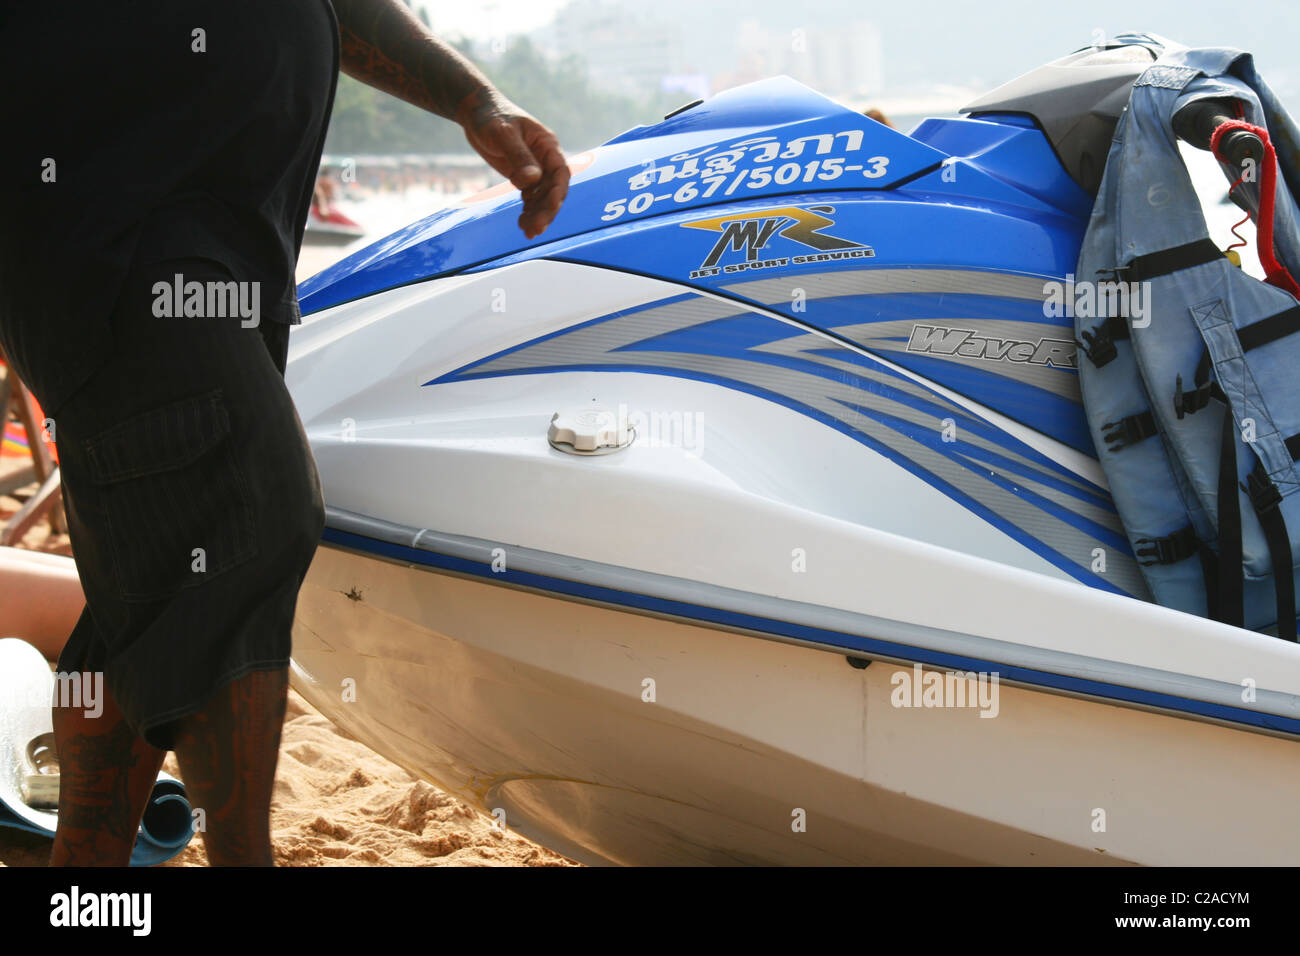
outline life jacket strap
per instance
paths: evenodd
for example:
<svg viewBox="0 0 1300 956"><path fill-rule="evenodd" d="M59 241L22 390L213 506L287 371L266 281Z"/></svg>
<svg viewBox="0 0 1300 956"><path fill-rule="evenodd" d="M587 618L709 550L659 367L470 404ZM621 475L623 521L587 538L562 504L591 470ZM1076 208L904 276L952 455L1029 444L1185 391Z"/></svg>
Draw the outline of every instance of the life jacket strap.
<svg viewBox="0 0 1300 956"><path fill-rule="evenodd" d="M1194 413L1207 406L1211 399L1216 399L1227 405L1229 400L1218 384L1210 379L1211 359L1207 349L1198 364L1194 378L1196 388L1189 391L1183 390L1183 379L1181 375L1176 376L1174 403L1176 417L1181 421L1186 414Z"/></svg>
<svg viewBox="0 0 1300 956"><path fill-rule="evenodd" d="M1115 278L1130 282L1140 282L1166 275L1179 271L1223 259L1222 251L1209 239L1205 238L1181 245L1135 257L1127 263L1114 269L1097 270L1099 275L1109 273Z"/></svg>
<svg viewBox="0 0 1300 956"><path fill-rule="evenodd" d="M1257 321L1240 329L1238 335L1243 351L1248 351L1270 343L1300 330L1300 306L1294 306L1281 312Z"/></svg>
<svg viewBox="0 0 1300 956"><path fill-rule="evenodd" d="M1244 625L1244 598L1242 524L1238 491L1236 443L1237 436L1235 418L1230 406L1224 412L1222 429L1217 502L1219 560L1218 621L1239 627ZM1290 567L1289 557L1285 567Z"/></svg>
<svg viewBox="0 0 1300 956"><path fill-rule="evenodd" d="M1193 527L1189 525L1162 538L1144 538L1136 540L1137 548L1134 553L1140 564L1146 565L1159 564L1164 565L1177 563L1198 554L1202 547Z"/></svg>
<svg viewBox="0 0 1300 956"><path fill-rule="evenodd" d="M1157 434L1157 429L1152 413L1148 410L1137 414L1131 415L1114 422L1105 423L1102 427L1102 437L1111 451L1117 451Z"/></svg>
<svg viewBox="0 0 1300 956"><path fill-rule="evenodd" d="M1241 486L1247 493L1257 514L1270 551L1277 606L1277 636L1293 642L1297 642L1296 617L1296 604L1290 542L1285 521L1278 507L1284 498L1274 483L1264 471L1262 465L1258 463L1248 475L1246 484Z"/></svg>

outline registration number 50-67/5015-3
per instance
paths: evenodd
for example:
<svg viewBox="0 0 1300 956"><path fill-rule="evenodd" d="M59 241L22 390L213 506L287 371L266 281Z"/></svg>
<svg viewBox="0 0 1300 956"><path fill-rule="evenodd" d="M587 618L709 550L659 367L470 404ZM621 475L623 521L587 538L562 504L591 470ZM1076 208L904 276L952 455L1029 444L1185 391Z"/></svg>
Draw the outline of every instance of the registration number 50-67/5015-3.
<svg viewBox="0 0 1300 956"><path fill-rule="evenodd" d="M630 198L620 198L606 204L602 220L611 222L626 214L637 214L645 212L658 202L687 203L699 198L710 198L721 189L724 196L732 196L742 184L749 189L762 189L770 184L789 185L798 182L835 181L846 173L859 172L866 179L882 178L888 170L889 157L873 155L860 164L846 165L843 157L798 163L792 162L778 166L770 165L738 170L735 174L707 176L697 181L688 181L672 192L656 194L651 190L640 192Z"/></svg>

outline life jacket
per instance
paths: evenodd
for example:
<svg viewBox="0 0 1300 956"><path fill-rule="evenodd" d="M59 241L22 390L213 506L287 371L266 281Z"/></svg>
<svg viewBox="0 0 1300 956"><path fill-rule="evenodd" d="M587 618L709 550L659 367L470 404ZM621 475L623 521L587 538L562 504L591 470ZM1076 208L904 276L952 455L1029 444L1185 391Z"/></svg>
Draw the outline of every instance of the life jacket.
<svg viewBox="0 0 1300 956"><path fill-rule="evenodd" d="M1296 189L1300 184L1300 133L1256 72L1251 55L1231 49L1167 47L1135 83L1117 127L1077 265L1074 302L1081 388L1092 437L1121 519L1157 603L1251 629L1277 628L1278 635L1295 641L1297 566L1300 562L1300 364L1300 289L1291 277L1300 261ZM1272 147L1254 170L1219 164L1256 222L1260 260L1269 278L1262 282L1241 271L1210 240L1199 201L1179 151L1173 118L1191 103L1209 99L1239 102L1239 128L1255 128Z"/></svg>

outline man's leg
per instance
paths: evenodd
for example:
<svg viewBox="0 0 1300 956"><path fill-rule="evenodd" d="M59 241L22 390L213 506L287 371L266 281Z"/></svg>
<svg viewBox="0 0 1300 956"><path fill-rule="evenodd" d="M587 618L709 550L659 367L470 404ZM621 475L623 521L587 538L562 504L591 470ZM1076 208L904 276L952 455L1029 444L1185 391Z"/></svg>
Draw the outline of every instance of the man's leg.
<svg viewBox="0 0 1300 956"><path fill-rule="evenodd" d="M305 435L282 378L288 329L283 326L260 333L231 322L154 317L151 310L153 280L181 272L190 280L231 281L229 270L208 260L170 260L134 273L114 313L115 345L112 358L59 412L59 437L75 554L96 627L75 629L59 668L66 671L104 671L118 703L152 747L175 750L191 804L198 811L212 865L271 865L269 810L287 696L290 635L297 593L319 539L324 517L320 486ZM145 781L144 765L124 729L89 752L108 763L108 744L131 780ZM131 834L141 815L130 817L90 822ZM89 731L71 725L64 733L72 750ZM104 776L100 788L121 778Z"/></svg>
<svg viewBox="0 0 1300 956"><path fill-rule="evenodd" d="M175 722L175 748L191 806L203 811L205 845L211 865L273 865L269 818L278 752L287 704L288 669L252 671L217 691L199 712ZM53 718L61 778L59 822L51 858L51 866L127 866L137 831L166 753L132 732L106 687L101 714L87 717L84 707L54 707Z"/></svg>
<svg viewBox="0 0 1300 956"><path fill-rule="evenodd" d="M281 732L287 705L288 669L254 671L220 689L199 712L176 722L175 750L192 807L203 811L205 825L203 836L210 866L273 866L269 817Z"/></svg>
<svg viewBox="0 0 1300 956"><path fill-rule="evenodd" d="M60 771L60 796L58 822L50 866L127 866L141 820L166 752L150 745L130 729L107 688L103 689L103 710L98 716L88 717L83 706L53 708L53 720Z"/></svg>

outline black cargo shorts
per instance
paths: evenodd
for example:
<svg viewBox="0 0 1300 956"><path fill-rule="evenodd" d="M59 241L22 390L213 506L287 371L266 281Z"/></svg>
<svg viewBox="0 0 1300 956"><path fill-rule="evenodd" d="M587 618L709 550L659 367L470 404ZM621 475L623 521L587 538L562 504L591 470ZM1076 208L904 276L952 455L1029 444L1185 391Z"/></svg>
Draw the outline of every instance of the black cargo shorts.
<svg viewBox="0 0 1300 956"><path fill-rule="evenodd" d="M135 267L111 318L113 346L99 370L60 407L53 421L73 550L87 605L59 660L60 672L102 672L106 686L134 731L159 748L172 749L175 720L200 710L215 691L249 672L287 667L296 597L322 532L324 514L320 483L306 439L283 379L290 325L262 317L254 328L241 316L156 316L163 285L233 281L224 265L208 259L183 259Z"/></svg>

